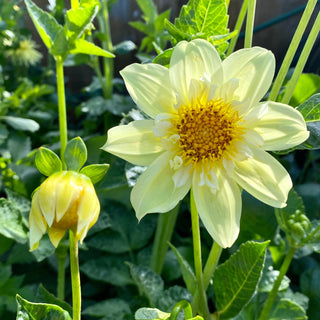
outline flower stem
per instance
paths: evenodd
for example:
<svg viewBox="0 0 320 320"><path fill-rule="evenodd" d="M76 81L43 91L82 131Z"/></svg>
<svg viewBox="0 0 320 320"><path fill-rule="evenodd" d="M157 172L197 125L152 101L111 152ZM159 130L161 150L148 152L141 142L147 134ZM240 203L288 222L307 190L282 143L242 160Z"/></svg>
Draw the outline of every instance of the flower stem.
<svg viewBox="0 0 320 320"><path fill-rule="evenodd" d="M63 300L65 299L65 266L67 253L66 251L64 255L60 254L61 255L57 255L58 263L58 276L57 291L57 295L58 299Z"/></svg>
<svg viewBox="0 0 320 320"><path fill-rule="evenodd" d="M175 305L168 320L176 320L181 310L183 310L185 319L187 320L192 318L192 310L191 306L188 301L184 300L181 300Z"/></svg>
<svg viewBox="0 0 320 320"><path fill-rule="evenodd" d="M108 0L101 0L102 8L101 15L99 15L99 22L102 32L105 36L105 40L102 41L102 45L103 49L112 52L113 48L111 36L109 16L108 5ZM103 58L103 66L105 81L103 88L103 94L105 99L109 99L112 97L113 87L112 89L113 71L114 68L113 63L113 59L107 58Z"/></svg>
<svg viewBox="0 0 320 320"><path fill-rule="evenodd" d="M236 22L234 29L238 31L236 35L231 39L229 47L227 52L227 56L228 56L233 52L240 34L240 31L242 27L246 13L247 13L248 4L248 0L244 0L242 4L242 6Z"/></svg>
<svg viewBox="0 0 320 320"><path fill-rule="evenodd" d="M176 207L167 213L159 214L158 217L157 227L154 241L151 260L150 267L155 273L161 274L166 254L168 247L168 243L170 241L174 228L178 214L179 210L179 204Z"/></svg>
<svg viewBox="0 0 320 320"><path fill-rule="evenodd" d="M290 100L294 91L296 85L305 65L309 56L313 46L316 40L320 30L320 13L318 13L316 20L312 28L305 44L298 61L293 74L291 78L287 88L286 87L285 93L281 101L281 102L285 104L289 103Z"/></svg>
<svg viewBox="0 0 320 320"><path fill-rule="evenodd" d="M201 247L200 230L198 213L196 207L192 189L191 188L190 200L191 214L192 230L193 242L194 262L195 272L197 280L197 289L198 295L195 295L193 302L193 307L195 304L200 308L199 312L205 319L209 319L209 310L208 308L206 294L203 282L202 264L201 251ZM196 308L193 308L194 312L197 313Z"/></svg>
<svg viewBox="0 0 320 320"><path fill-rule="evenodd" d="M244 48L251 48L252 46L253 31L255 14L256 0L249 0L248 7L247 17L246 24L245 37L244 44Z"/></svg>
<svg viewBox="0 0 320 320"><path fill-rule="evenodd" d="M279 274L276 280L270 293L269 294L265 304L260 315L259 320L267 320L270 312L274 303L278 290L282 281L284 277L287 272L296 250L294 247L290 247L288 252L281 266Z"/></svg>
<svg viewBox="0 0 320 320"><path fill-rule="evenodd" d="M210 280L212 277L219 261L223 248L216 242L214 242L208 257L204 270L203 277L204 287L205 291L208 288Z"/></svg>
<svg viewBox="0 0 320 320"><path fill-rule="evenodd" d="M282 63L279 71L272 87L268 100L275 101L280 90L284 80L287 74L300 42L303 35L308 24L312 14L315 6L318 0L309 0L296 30L291 42L284 59Z"/></svg>
<svg viewBox="0 0 320 320"><path fill-rule="evenodd" d="M58 56L57 58L56 56L56 68L57 84L58 102L59 118L60 140L60 155L63 162L64 164L64 152L66 147L67 141L67 119L66 110L65 93L64 80L63 61L62 57Z"/></svg>
<svg viewBox="0 0 320 320"><path fill-rule="evenodd" d="M78 240L75 233L71 230L69 231L70 251L70 260L71 276L72 290L73 312L73 320L80 320L81 318L81 294L80 275L79 271L78 248Z"/></svg>

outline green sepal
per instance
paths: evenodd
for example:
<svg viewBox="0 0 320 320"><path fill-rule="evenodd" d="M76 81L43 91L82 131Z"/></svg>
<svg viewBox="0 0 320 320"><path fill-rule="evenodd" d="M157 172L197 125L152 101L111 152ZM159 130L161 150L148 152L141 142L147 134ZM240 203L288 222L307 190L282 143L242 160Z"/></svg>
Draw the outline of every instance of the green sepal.
<svg viewBox="0 0 320 320"><path fill-rule="evenodd" d="M83 166L87 159L87 150L86 146L83 141L80 137L76 137L68 142L64 153L64 159L67 165L68 169L69 170L76 171L78 172L82 166Z"/></svg>
<svg viewBox="0 0 320 320"><path fill-rule="evenodd" d="M74 48L70 50L70 53L73 54L78 54L78 53L94 55L99 56L108 57L106 58L111 58L115 57L114 54L111 53L95 45L94 44L83 39L78 39L74 41Z"/></svg>
<svg viewBox="0 0 320 320"><path fill-rule="evenodd" d="M85 175L89 177L94 185L96 183L103 179L106 174L108 170L110 165L108 164L94 164L83 167L80 171L80 173Z"/></svg>
<svg viewBox="0 0 320 320"><path fill-rule="evenodd" d="M22 296L17 295L16 298L18 306L17 313L17 320L31 320L35 319L58 320L72 320L72 319L68 312L57 305L41 303L33 303L26 300L21 297Z"/></svg>
<svg viewBox="0 0 320 320"><path fill-rule="evenodd" d="M35 162L36 166L41 173L46 176L49 176L56 172L58 172L62 170L62 163L58 155L49 149L41 146L35 156Z"/></svg>
<svg viewBox="0 0 320 320"><path fill-rule="evenodd" d="M44 11L36 5L30 0L24 0L29 14L41 38L48 49L50 49L56 38L58 34L63 28L55 19L55 18L48 13Z"/></svg>

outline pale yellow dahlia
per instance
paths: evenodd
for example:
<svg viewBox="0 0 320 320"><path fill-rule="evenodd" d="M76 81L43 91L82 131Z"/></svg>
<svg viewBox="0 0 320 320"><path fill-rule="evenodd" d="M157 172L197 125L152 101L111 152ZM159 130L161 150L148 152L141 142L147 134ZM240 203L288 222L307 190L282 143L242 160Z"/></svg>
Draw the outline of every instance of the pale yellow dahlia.
<svg viewBox="0 0 320 320"><path fill-rule="evenodd" d="M141 110L153 119L133 121L129 124L112 128L108 132L108 139L103 149L136 165L149 166L139 178L131 193L131 201L139 220L148 213L157 212L166 212L175 207L192 187L197 209L204 225L215 241L222 247L230 247L238 236L241 211L241 187L266 204L276 207L286 206L287 195L292 186L290 177L282 165L266 151L282 150L290 148L306 140L309 134L304 120L300 113L290 106L274 102L260 102L270 86L274 75L275 61L271 52L259 47L239 50L221 62L218 52L209 42L200 39L189 42L181 41L175 48L172 55L169 69L157 64L134 64L127 67L121 72L130 95Z"/></svg>
<svg viewBox="0 0 320 320"><path fill-rule="evenodd" d="M98 218L100 210L100 204L93 185L89 177L73 171L60 171L50 176L42 183L33 196L29 219L30 233L30 246L31 250L36 249L43 234L47 231L52 244L57 247L60 241L64 236L66 231L70 229L75 233L78 240L82 242L90 228L94 225Z"/></svg>
<svg viewBox="0 0 320 320"><path fill-rule="evenodd" d="M11 59L13 63L20 65L22 65L29 66L34 65L40 61L42 57L42 54L38 51L37 50L38 45L32 40L30 39L24 39L19 42L19 47L16 49L10 49L5 52L6 57Z"/></svg>

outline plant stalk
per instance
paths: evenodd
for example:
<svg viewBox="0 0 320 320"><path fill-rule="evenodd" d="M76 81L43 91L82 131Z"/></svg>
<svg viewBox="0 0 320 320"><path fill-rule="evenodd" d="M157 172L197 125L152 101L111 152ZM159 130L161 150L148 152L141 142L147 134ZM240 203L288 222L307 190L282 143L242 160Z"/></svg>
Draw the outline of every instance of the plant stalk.
<svg viewBox="0 0 320 320"><path fill-rule="evenodd" d="M58 299L63 300L65 299L65 265L67 253L66 251L65 255L57 255L58 263L58 276L57 291L57 295Z"/></svg>
<svg viewBox="0 0 320 320"><path fill-rule="evenodd" d="M71 230L69 230L70 252L70 260L71 278L72 290L73 312L73 320L81 320L81 295L80 274L79 270L78 247L78 240L75 233Z"/></svg>
<svg viewBox="0 0 320 320"><path fill-rule="evenodd" d="M193 244L194 262L195 272L197 280L197 293L194 298L192 302L193 306L193 311L197 314L197 307L199 308L199 312L205 319L209 319L210 316L208 307L207 302L206 294L203 281L202 265L201 250L201 244L200 231L199 218L195 203L192 189L191 188L190 200L191 216L192 228Z"/></svg>
<svg viewBox="0 0 320 320"><path fill-rule="evenodd" d="M277 293L283 279L287 272L296 250L294 247L290 247L288 252L281 266L279 274L275 282L271 291L268 296L268 297L258 320L268 320L269 314L276 298Z"/></svg>
<svg viewBox="0 0 320 320"><path fill-rule="evenodd" d="M320 31L320 11L317 16L316 20L312 28L305 44L298 61L292 76L287 87L285 91L285 93L281 101L282 103L287 104L288 104L291 98L297 83L305 65L315 42Z"/></svg>
<svg viewBox="0 0 320 320"><path fill-rule="evenodd" d="M64 78L63 61L62 57L58 56L56 59L56 68L57 84L58 104L59 118L60 140L60 155L63 163L65 163L64 160L64 152L66 147L67 141L67 119L66 110L65 93Z"/></svg>
<svg viewBox="0 0 320 320"><path fill-rule="evenodd" d="M308 24L316 4L317 4L317 0L309 0L301 18L299 23L288 49L280 68L271 90L268 100L276 101L277 97L282 86L289 69L298 47L300 43L302 37Z"/></svg>
<svg viewBox="0 0 320 320"><path fill-rule="evenodd" d="M161 274L167 250L168 250L168 243L170 242L178 214L179 210L179 204L173 209L166 213L159 214L158 217L157 227L154 241L151 260L150 267L155 273Z"/></svg>
<svg viewBox="0 0 320 320"><path fill-rule="evenodd" d="M248 8L246 24L245 37L244 44L244 48L251 48L252 46L253 30L254 26L255 12L256 4L256 0L249 0L248 4Z"/></svg>

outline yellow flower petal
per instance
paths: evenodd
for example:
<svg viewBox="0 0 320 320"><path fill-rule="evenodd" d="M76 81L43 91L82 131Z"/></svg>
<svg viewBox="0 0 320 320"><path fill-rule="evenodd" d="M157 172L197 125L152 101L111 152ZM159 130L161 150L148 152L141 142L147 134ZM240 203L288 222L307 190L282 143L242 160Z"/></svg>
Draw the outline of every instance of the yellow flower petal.
<svg viewBox="0 0 320 320"><path fill-rule="evenodd" d="M236 162L232 175L233 179L249 193L261 201L274 207L284 207L286 204L288 193L293 185L289 175L282 165L269 154L266 152L257 148L252 147L253 157L242 161Z"/></svg>
<svg viewBox="0 0 320 320"><path fill-rule="evenodd" d="M202 39L198 39L190 42L182 41L178 43L174 50L171 58L169 71L171 83L175 92L178 94L179 102L183 104L188 104L190 101L190 89L191 81L194 79L198 81L206 79L215 83L222 83L221 61L220 57L216 49L208 42ZM194 95L199 92L195 89Z"/></svg>
<svg viewBox="0 0 320 320"><path fill-rule="evenodd" d="M154 124L154 120L137 120L139 121L134 121L127 125L115 127L109 130L107 143L102 148L102 149L126 160L134 164L141 165L150 165L163 151L163 147L160 138L155 136L152 130Z"/></svg>
<svg viewBox="0 0 320 320"><path fill-rule="evenodd" d="M222 174L221 170L217 170L216 175L218 182L218 188L215 192L206 184L200 186L201 182L201 178L200 174L194 174L192 186L196 206L200 217L207 230L214 240L223 248L231 247L237 238L239 233L241 210L242 205L241 198L241 193L238 186L229 178Z"/></svg>
<svg viewBox="0 0 320 320"><path fill-rule="evenodd" d="M265 103L268 105L268 112L259 120L251 124L255 131L263 138L264 142L263 149L271 151L276 150L285 150L300 144L308 138L309 134L307 130L305 121L300 112L287 105L270 101Z"/></svg>
<svg viewBox="0 0 320 320"><path fill-rule="evenodd" d="M139 220L148 213L161 212L166 212L174 208L181 199L186 195L190 188L191 184L191 175L184 185L179 188L176 188L172 177L175 171L171 167L169 161L173 154L167 152L158 157L139 178L131 193L131 202L135 210L137 217Z"/></svg>
<svg viewBox="0 0 320 320"><path fill-rule="evenodd" d="M174 92L168 84L169 82L169 70L162 66L155 64L146 64L142 65L136 64L131 64L120 72L125 82L127 89L135 103L148 115L153 118L159 113L171 112L176 101L176 97Z"/></svg>
<svg viewBox="0 0 320 320"><path fill-rule="evenodd" d="M239 81L239 85L235 91L234 94L239 97L240 101L248 100L248 108L258 103L266 93L270 86L274 75L275 65L275 60L273 54L268 50L258 47L239 50L230 55L222 62L223 68L224 80L225 82L233 78L238 79Z"/></svg>
<svg viewBox="0 0 320 320"><path fill-rule="evenodd" d="M52 227L48 228L48 233L50 240L54 246L55 247L56 247L60 244L59 243L64 236L66 232L66 230L59 229L57 228Z"/></svg>

